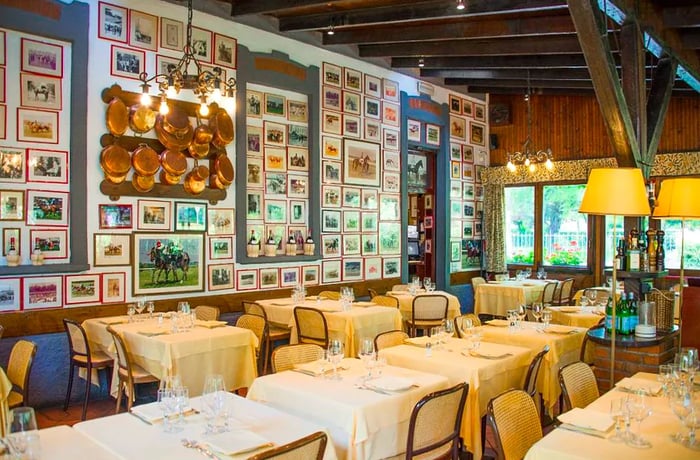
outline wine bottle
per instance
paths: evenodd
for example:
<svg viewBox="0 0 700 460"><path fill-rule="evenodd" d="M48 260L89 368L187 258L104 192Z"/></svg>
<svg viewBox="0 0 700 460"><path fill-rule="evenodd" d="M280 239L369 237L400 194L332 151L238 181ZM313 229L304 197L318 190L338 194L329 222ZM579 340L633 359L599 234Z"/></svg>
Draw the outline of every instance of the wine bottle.
<svg viewBox="0 0 700 460"><path fill-rule="evenodd" d="M614 306L613 301L611 296L609 296L608 299L605 310L605 328L607 332L611 333L613 328L612 323L612 313Z"/></svg>
<svg viewBox="0 0 700 460"><path fill-rule="evenodd" d="M288 240L288 244L294 245L296 244L296 240L293 232L290 232Z"/></svg>
<svg viewBox="0 0 700 460"><path fill-rule="evenodd" d="M637 229L633 227L630 231L629 236L629 248L630 250L634 250L638 249L638 245L639 233Z"/></svg>
<svg viewBox="0 0 700 460"><path fill-rule="evenodd" d="M638 311L637 302L634 296L634 292L630 292L628 295L629 322L630 334L634 334L636 326L638 323Z"/></svg>
<svg viewBox="0 0 700 460"><path fill-rule="evenodd" d="M313 244L314 242L313 238L312 237L312 231L310 227L309 229L306 240L306 244Z"/></svg>
<svg viewBox="0 0 700 460"><path fill-rule="evenodd" d="M253 245L257 245L258 243L258 241L255 234L255 230L251 230L251 234L248 244Z"/></svg>
<svg viewBox="0 0 700 460"><path fill-rule="evenodd" d="M13 237L10 238L10 243L8 251L8 254L13 255L17 254L16 253L16 251L15 238Z"/></svg>
<svg viewBox="0 0 700 460"><path fill-rule="evenodd" d="M272 230L271 232L270 230L269 235L267 240L267 244L275 244L275 241Z"/></svg>

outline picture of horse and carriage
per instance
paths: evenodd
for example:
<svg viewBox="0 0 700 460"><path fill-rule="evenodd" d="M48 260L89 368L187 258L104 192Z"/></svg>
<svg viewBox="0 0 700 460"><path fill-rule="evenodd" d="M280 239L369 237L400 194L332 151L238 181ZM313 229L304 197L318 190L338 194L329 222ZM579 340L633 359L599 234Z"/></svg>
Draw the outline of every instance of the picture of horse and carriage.
<svg viewBox="0 0 700 460"><path fill-rule="evenodd" d="M135 234L134 287L134 294L142 294L166 292L185 292L203 290L204 286L203 259L203 234Z"/></svg>

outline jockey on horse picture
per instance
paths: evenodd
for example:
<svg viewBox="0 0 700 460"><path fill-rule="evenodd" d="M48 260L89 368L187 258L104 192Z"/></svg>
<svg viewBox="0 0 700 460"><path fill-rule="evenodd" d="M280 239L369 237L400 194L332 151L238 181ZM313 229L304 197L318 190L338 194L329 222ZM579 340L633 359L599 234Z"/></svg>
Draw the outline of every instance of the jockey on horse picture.
<svg viewBox="0 0 700 460"><path fill-rule="evenodd" d="M152 281L155 284L159 283L159 278L163 276L163 282L168 283L168 273L172 271L175 282L182 282L187 279L187 274L189 267L190 259L189 254L172 241L169 241L165 247L161 241L157 241L155 246L150 251L150 258L154 265L154 269ZM182 272L182 279L178 279L177 269L179 268Z"/></svg>

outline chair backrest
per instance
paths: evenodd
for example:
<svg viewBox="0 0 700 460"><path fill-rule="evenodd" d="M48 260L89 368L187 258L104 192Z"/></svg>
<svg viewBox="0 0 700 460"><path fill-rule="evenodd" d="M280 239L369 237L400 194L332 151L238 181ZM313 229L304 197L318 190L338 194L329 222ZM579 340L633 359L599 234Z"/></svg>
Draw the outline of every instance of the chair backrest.
<svg viewBox="0 0 700 460"><path fill-rule="evenodd" d="M561 368L559 372L559 381L567 410L574 408L584 408L599 397L599 392L595 375L590 367L585 363L581 361L577 361Z"/></svg>
<svg viewBox="0 0 700 460"><path fill-rule="evenodd" d="M548 304L553 304L554 300L555 293L559 285L559 281L553 281L545 284L542 293L542 298L541 300L543 305Z"/></svg>
<svg viewBox="0 0 700 460"><path fill-rule="evenodd" d="M448 453L452 453L449 458L458 459L458 443L463 412L468 391L468 384L461 382L453 387L426 395L414 407L410 418L406 454L406 459L411 459L416 457L427 458L442 458Z"/></svg>
<svg viewBox="0 0 700 460"><path fill-rule="evenodd" d="M481 277L473 277L471 281L474 292L476 291L477 286L482 284L486 283L486 282L485 278Z"/></svg>
<svg viewBox="0 0 700 460"><path fill-rule="evenodd" d="M481 322L479 318L476 314L472 313L468 313L454 318L455 329L458 337L462 338L466 338L467 332L466 321L471 319L473 327L477 327L481 326Z"/></svg>
<svg viewBox="0 0 700 460"><path fill-rule="evenodd" d="M63 318L64 328L68 338L70 356L71 360L76 356L84 356L89 362L90 358L90 354L89 345L86 334L82 326L77 322L71 319Z"/></svg>
<svg viewBox="0 0 700 460"><path fill-rule="evenodd" d="M325 351L321 346L314 344L295 344L291 345L282 345L274 349L271 356L272 368L273 373L293 369L296 364L301 364L315 361L324 358Z"/></svg>
<svg viewBox="0 0 700 460"><path fill-rule="evenodd" d="M427 295L421 295L413 297L412 308L412 317L413 321L420 320L439 320L447 318L448 303L448 299L446 296L438 294L429 294Z"/></svg>
<svg viewBox="0 0 700 460"><path fill-rule="evenodd" d="M340 300L340 292L338 291L322 291L318 293L318 298L323 298L331 300Z"/></svg>
<svg viewBox="0 0 700 460"><path fill-rule="evenodd" d="M374 340L375 350L378 351L382 349L399 345L403 344L406 339L410 336L405 332L401 330L392 330L380 333L376 336Z"/></svg>
<svg viewBox="0 0 700 460"><path fill-rule="evenodd" d="M111 335L113 339L117 355L117 364L119 369L126 374L128 381L128 386L133 387L133 379L131 359L130 358L128 349L126 344L122 337L110 326L108 326L107 330Z"/></svg>
<svg viewBox="0 0 700 460"><path fill-rule="evenodd" d="M376 295L370 300L376 305L392 307L399 308L399 302L398 298L390 296L380 295Z"/></svg>
<svg viewBox="0 0 700 460"><path fill-rule="evenodd" d="M487 419L493 430L496 443L498 460L523 459L530 448L534 443L541 439L543 435L536 406L532 398L523 390L511 389L504 392L489 401L487 408Z"/></svg>
<svg viewBox="0 0 700 460"><path fill-rule="evenodd" d="M560 286L557 295L555 295L554 304L559 305L569 305L573 289L574 282L574 278L568 278L560 283Z"/></svg>
<svg viewBox="0 0 700 460"><path fill-rule="evenodd" d="M218 307L200 305L195 308L194 311L197 319L205 321L209 321L218 320L220 315L220 311Z"/></svg>
<svg viewBox="0 0 700 460"><path fill-rule="evenodd" d="M323 432L319 431L292 442L260 453L249 458L248 460L263 460L267 459L290 460L320 460L323 458L327 442L327 435Z"/></svg>
<svg viewBox="0 0 700 460"><path fill-rule="evenodd" d="M549 352L550 348L549 345L545 345L543 349L535 355L530 364L525 378L523 387L524 391L528 393L532 397L534 397L537 391L537 379L541 365L545 355Z"/></svg>
<svg viewBox="0 0 700 460"><path fill-rule="evenodd" d="M0 325L0 337L1 339L4 333L4 326Z"/></svg>
<svg viewBox="0 0 700 460"><path fill-rule="evenodd" d="M593 365L593 360L588 356L587 347L589 341L589 337L588 332L589 331L602 328L605 326L605 318L604 316L600 318L597 324L588 329L587 333L584 335L583 340L581 345L580 354L579 360L591 366Z"/></svg>
<svg viewBox="0 0 700 460"><path fill-rule="evenodd" d="M368 288L368 292L370 296L370 299L372 299L378 295L377 291L376 290L372 288Z"/></svg>
<svg viewBox="0 0 700 460"><path fill-rule="evenodd" d="M397 284L392 286L391 291L396 292L409 291L409 285L407 284Z"/></svg>
<svg viewBox="0 0 700 460"><path fill-rule="evenodd" d="M13 390L22 395L22 405L28 406L29 384L30 376L34 358L36 354L37 348L36 344L30 341L24 340L18 340L13 347L10 354L7 369L7 376L13 386Z"/></svg>
<svg viewBox="0 0 700 460"><path fill-rule="evenodd" d="M261 316L267 319L266 313L264 309L261 305L257 303L252 301L248 301L244 300L242 303L244 310L245 314L251 314Z"/></svg>
<svg viewBox="0 0 700 460"><path fill-rule="evenodd" d="M324 348L328 348L328 329L326 319L322 312L318 309L306 307L294 307L294 315L298 339L298 343L313 343L321 346Z"/></svg>
<svg viewBox="0 0 700 460"><path fill-rule="evenodd" d="M494 277L495 281L504 281L508 280L509 276L509 274L507 273L502 273L500 274L495 274Z"/></svg>
<svg viewBox="0 0 700 460"><path fill-rule="evenodd" d="M258 351L264 342L265 343L268 331L268 326L266 320L261 316L244 313L237 318L236 327L248 329L254 333L258 340Z"/></svg>

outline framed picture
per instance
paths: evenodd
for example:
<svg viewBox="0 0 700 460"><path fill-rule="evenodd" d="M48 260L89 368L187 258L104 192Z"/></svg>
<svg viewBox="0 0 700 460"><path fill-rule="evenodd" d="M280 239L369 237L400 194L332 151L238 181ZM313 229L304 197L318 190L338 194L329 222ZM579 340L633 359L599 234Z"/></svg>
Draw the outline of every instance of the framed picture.
<svg viewBox="0 0 700 460"><path fill-rule="evenodd" d="M425 143L431 145L440 145L440 127L436 125L426 124L426 138Z"/></svg>
<svg viewBox="0 0 700 460"><path fill-rule="evenodd" d="M245 270L240 270L236 271L236 289L240 291L253 290L258 288L258 269L247 269Z"/></svg>
<svg viewBox="0 0 700 460"><path fill-rule="evenodd" d="M378 189L373 189L363 188L361 191L361 205L362 209L367 210L376 210L378 207Z"/></svg>
<svg viewBox="0 0 700 460"><path fill-rule="evenodd" d="M482 222L478 221L475 221L474 224L474 228L473 233L474 237L479 238L481 238L482 234L482 226L483 228Z"/></svg>
<svg viewBox="0 0 700 460"><path fill-rule="evenodd" d="M396 171L396 172L400 171L400 156L399 152L390 151L384 150L382 155L383 163L383 169L386 171Z"/></svg>
<svg viewBox="0 0 700 460"><path fill-rule="evenodd" d="M112 45L111 50L111 75L125 78L138 80L138 75L145 71L145 52L138 50L120 47L116 45Z"/></svg>
<svg viewBox="0 0 700 460"><path fill-rule="evenodd" d="M251 117L258 118L262 118L262 107L263 95L261 92L250 90L246 90L246 116Z"/></svg>
<svg viewBox="0 0 700 460"><path fill-rule="evenodd" d="M345 210L343 213L343 232L360 232L360 211L355 211Z"/></svg>
<svg viewBox="0 0 700 460"><path fill-rule="evenodd" d="M246 128L246 135L247 155L256 156L262 155L263 135L263 131L261 127L248 125Z"/></svg>
<svg viewBox="0 0 700 460"><path fill-rule="evenodd" d="M429 194L425 194L427 195L424 195L424 209L429 210L433 209L433 195Z"/></svg>
<svg viewBox="0 0 700 460"><path fill-rule="evenodd" d="M329 85L338 87L342 87L341 77L342 73L342 69L341 67L327 62L323 62L322 66L323 70L323 77L322 81L324 85Z"/></svg>
<svg viewBox="0 0 700 460"><path fill-rule="evenodd" d="M361 136L361 118L358 116L343 114L343 135L347 137L360 138Z"/></svg>
<svg viewBox="0 0 700 460"><path fill-rule="evenodd" d="M299 200L292 200L289 205L290 209L289 214L289 222L293 224L305 224L307 215L307 201Z"/></svg>
<svg viewBox="0 0 700 460"><path fill-rule="evenodd" d="M25 149L19 149L0 147L0 182L21 183L25 182Z"/></svg>
<svg viewBox="0 0 700 460"><path fill-rule="evenodd" d="M477 200L479 200L483 199L484 189L482 185L477 185L475 186L474 195Z"/></svg>
<svg viewBox="0 0 700 460"><path fill-rule="evenodd" d="M302 274L301 273L302 280L302 284L305 286L317 285L319 282L319 265L311 265L307 266L301 266Z"/></svg>
<svg viewBox="0 0 700 460"><path fill-rule="evenodd" d="M461 114L462 114L462 100L459 96L451 94L449 94L448 99L449 109L450 113Z"/></svg>
<svg viewBox="0 0 700 460"><path fill-rule="evenodd" d="M279 268L262 268L259 270L260 274L260 289L279 288Z"/></svg>
<svg viewBox="0 0 700 460"><path fill-rule="evenodd" d="M475 223L471 220L466 220L464 221L463 222L463 229L462 236L460 236L464 239L469 239L473 237L473 223Z"/></svg>
<svg viewBox="0 0 700 460"><path fill-rule="evenodd" d="M69 194L65 192L37 190L27 190L27 213L26 224L34 226L40 225L45 226L68 226L68 214Z"/></svg>
<svg viewBox="0 0 700 460"><path fill-rule="evenodd" d="M450 143L450 160L455 161L461 161L462 159L462 145L457 143Z"/></svg>
<svg viewBox="0 0 700 460"><path fill-rule="evenodd" d="M21 255L21 228L2 228L2 256L7 256L10 248L14 246L14 250L16 251L17 255Z"/></svg>
<svg viewBox="0 0 700 460"><path fill-rule="evenodd" d="M466 141L466 119L456 116L450 116L450 137L453 138L464 141Z"/></svg>
<svg viewBox="0 0 700 460"><path fill-rule="evenodd" d="M99 229L120 228L132 228L133 224L132 219L132 212L133 208L131 204L101 204L98 206L99 222Z"/></svg>
<svg viewBox="0 0 700 460"><path fill-rule="evenodd" d="M462 161L468 163L473 163L474 161L474 156L473 147L469 145L463 145L462 148Z"/></svg>
<svg viewBox="0 0 700 460"><path fill-rule="evenodd" d="M329 283L335 283L341 281L341 260L333 260L329 261L322 261L322 283L326 284Z"/></svg>
<svg viewBox="0 0 700 460"><path fill-rule="evenodd" d="M421 132L421 122L416 120L407 119L407 139L410 141L420 142L422 137Z"/></svg>
<svg viewBox="0 0 700 460"><path fill-rule="evenodd" d="M175 51L182 51L184 44L183 34L184 28L183 22L164 17L160 17L160 46L163 48Z"/></svg>
<svg viewBox="0 0 700 460"><path fill-rule="evenodd" d="M175 293L199 291L204 291L204 233L183 233L179 234L165 233L134 233L132 269L133 273L133 295L150 295L164 293Z"/></svg>
<svg viewBox="0 0 700 460"><path fill-rule="evenodd" d="M401 177L399 173L393 172L383 172L383 180L382 191L390 193L400 193L400 183Z"/></svg>
<svg viewBox="0 0 700 460"><path fill-rule="evenodd" d="M361 189L353 187L343 187L343 191L342 204L344 207L359 208L361 207Z"/></svg>
<svg viewBox="0 0 700 460"><path fill-rule="evenodd" d="M475 155L474 156L474 160L475 164L486 165L490 164L489 163L489 155L487 151L485 150L479 149Z"/></svg>
<svg viewBox="0 0 700 460"><path fill-rule="evenodd" d="M25 194L24 191L18 190L0 190L0 221L24 221L24 198Z"/></svg>
<svg viewBox="0 0 700 460"><path fill-rule="evenodd" d="M398 222L379 222L379 252L382 254L400 254L401 246L401 224Z"/></svg>
<svg viewBox="0 0 700 460"><path fill-rule="evenodd" d="M214 50L213 63L218 66L222 66L235 69L237 64L237 40L231 37L216 33L214 35Z"/></svg>
<svg viewBox="0 0 700 460"><path fill-rule="evenodd" d="M296 253L298 255L304 254L304 243L306 236L310 233L305 225L291 225L287 227L288 234L287 241L287 246L289 246L289 238L291 237L295 239Z"/></svg>
<svg viewBox="0 0 700 460"><path fill-rule="evenodd" d="M382 259L382 278L397 278L401 276L401 261L400 257L386 257Z"/></svg>
<svg viewBox="0 0 700 460"><path fill-rule="evenodd" d="M38 41L27 38L21 38L21 71L61 78L63 75L63 47L60 45Z"/></svg>
<svg viewBox="0 0 700 460"><path fill-rule="evenodd" d="M0 65L6 65L5 48L6 37L4 31L0 31Z"/></svg>
<svg viewBox="0 0 700 460"><path fill-rule="evenodd" d="M246 161L247 175L246 174L247 186L249 188L263 188L264 184L263 180L264 176L262 171L263 171L263 158L256 158L248 157Z"/></svg>
<svg viewBox="0 0 700 460"><path fill-rule="evenodd" d="M2 278L0 281L0 311L6 312L9 311L16 311L20 310L21 300L22 295L21 288L21 282L20 278Z"/></svg>
<svg viewBox="0 0 700 460"><path fill-rule="evenodd" d="M380 105L381 107L380 100L368 97L364 97L364 116L370 118L379 120L381 118Z"/></svg>
<svg viewBox="0 0 700 460"><path fill-rule="evenodd" d="M300 284L299 275L300 277L300 272L299 267L285 267L280 269L280 287L292 287Z"/></svg>
<svg viewBox="0 0 700 460"><path fill-rule="evenodd" d="M100 301L101 290L100 285L100 280L101 276L98 273L93 275L67 275L64 277L65 283L65 303L68 305L73 304L96 303Z"/></svg>
<svg viewBox="0 0 700 460"><path fill-rule="evenodd" d="M362 212L361 219L362 217L361 228L361 232L376 232L378 229L378 212Z"/></svg>
<svg viewBox="0 0 700 460"><path fill-rule="evenodd" d="M475 215L475 203L472 201L468 201L463 204L463 217L468 218L473 218Z"/></svg>
<svg viewBox="0 0 700 460"><path fill-rule="evenodd" d="M322 131L325 133L340 135L342 134L342 127L343 129L341 113L339 113L323 110L322 113Z"/></svg>
<svg viewBox="0 0 700 460"><path fill-rule="evenodd" d="M399 148L399 132L398 130L383 128L383 145L385 149L398 150Z"/></svg>
<svg viewBox="0 0 700 460"><path fill-rule="evenodd" d="M61 307L63 303L63 276L42 276L40 277L27 277L23 279L22 300L24 310L29 310Z"/></svg>
<svg viewBox="0 0 700 460"><path fill-rule="evenodd" d="M426 216L424 220L424 225L426 229L430 229L433 228L433 220L432 216Z"/></svg>
<svg viewBox="0 0 700 460"><path fill-rule="evenodd" d="M175 231L192 231L203 232L207 230L207 207L206 203L183 202L175 202Z"/></svg>
<svg viewBox="0 0 700 460"><path fill-rule="evenodd" d="M382 119L383 123L394 126L399 126L399 108L398 104L391 103L387 102L382 102Z"/></svg>
<svg viewBox="0 0 700 460"><path fill-rule="evenodd" d="M342 104L343 112L352 114L361 115L361 95L357 93L350 91L342 91L343 104Z"/></svg>
<svg viewBox="0 0 700 460"><path fill-rule="evenodd" d="M322 226L321 230L324 232L340 232L341 226L341 211L337 210L322 209Z"/></svg>
<svg viewBox="0 0 700 460"><path fill-rule="evenodd" d="M323 183L341 183L341 175L342 163L338 161L323 160L322 164L323 172Z"/></svg>
<svg viewBox="0 0 700 460"><path fill-rule="evenodd" d="M469 163L463 163L462 166L462 179L463 179L467 182L474 182L474 165Z"/></svg>
<svg viewBox="0 0 700 460"><path fill-rule="evenodd" d="M486 120L486 112L485 105L483 104L478 103L474 103L474 119L478 121L485 122Z"/></svg>
<svg viewBox="0 0 700 460"><path fill-rule="evenodd" d="M17 140L21 142L26 142L56 144L59 142L59 121L58 112L32 109L17 108Z"/></svg>
<svg viewBox="0 0 700 460"><path fill-rule="evenodd" d="M450 162L451 168L451 178L453 179L457 179L461 178L462 173L461 169L462 163L459 161L452 161Z"/></svg>
<svg viewBox="0 0 700 460"><path fill-rule="evenodd" d="M361 234L362 242L362 256L373 255L378 255L378 238L376 233L371 234Z"/></svg>
<svg viewBox="0 0 700 460"><path fill-rule="evenodd" d="M485 140L484 125L478 123L470 122L470 141L471 143L483 146L485 145Z"/></svg>
<svg viewBox="0 0 700 460"><path fill-rule="evenodd" d="M462 221L458 219L453 219L451 220L450 221L450 230L449 234L450 238L458 239L461 238L463 230L462 223Z"/></svg>
<svg viewBox="0 0 700 460"><path fill-rule="evenodd" d="M462 114L469 117L473 117L473 103L467 99L463 99L462 102Z"/></svg>
<svg viewBox="0 0 700 460"><path fill-rule="evenodd" d="M115 303L124 302L126 297L126 272L121 272L119 273L103 273L101 276L101 303Z"/></svg>
<svg viewBox="0 0 700 460"><path fill-rule="evenodd" d="M138 222L137 228L140 230L171 230L171 209L172 203L168 201L150 200L137 200Z"/></svg>
<svg viewBox="0 0 700 460"><path fill-rule="evenodd" d="M459 262L461 257L461 242L459 241L451 241L450 244L450 258L451 262Z"/></svg>
<svg viewBox="0 0 700 460"><path fill-rule="evenodd" d="M107 3L103 2L99 2L98 23L98 34L99 38L126 43L128 38L128 9ZM182 46L178 49L181 50Z"/></svg>
<svg viewBox="0 0 700 460"><path fill-rule="evenodd" d="M131 243L130 234L102 234L96 233L94 236L94 266L108 266L131 265Z"/></svg>
<svg viewBox="0 0 700 460"><path fill-rule="evenodd" d="M339 257L341 254L341 243L340 245L341 236L338 234L324 234L321 236L322 244L322 256L326 258Z"/></svg>
<svg viewBox="0 0 700 460"><path fill-rule="evenodd" d="M213 291L228 289L233 289L234 285L234 263L229 263L227 264L212 264L208 265L208 290Z"/></svg>
<svg viewBox="0 0 700 460"><path fill-rule="evenodd" d="M475 185L464 182L463 184L463 188L462 199L465 200L473 200L474 198L474 186Z"/></svg>
<svg viewBox="0 0 700 460"><path fill-rule="evenodd" d="M169 73L169 69L177 67L178 59L173 58L158 54L156 56L156 70L158 73L167 74Z"/></svg>
<svg viewBox="0 0 700 460"><path fill-rule="evenodd" d="M264 204L262 191L248 191L246 194L246 220L258 220L262 219L262 214L263 204Z"/></svg>
<svg viewBox="0 0 700 460"><path fill-rule="evenodd" d="M265 93L265 107L264 112L266 115L270 115L282 117L286 117L286 98L283 96L269 93Z"/></svg>
<svg viewBox="0 0 700 460"><path fill-rule="evenodd" d="M343 88L359 92L363 91L362 90L362 72L347 67L343 67Z"/></svg>
<svg viewBox="0 0 700 460"><path fill-rule="evenodd" d="M265 180L265 195L280 198L286 197L287 191L287 174L283 173L266 173Z"/></svg>
<svg viewBox="0 0 700 460"><path fill-rule="evenodd" d="M45 150L37 149L27 149L27 182L57 183L68 184L68 152L64 151ZM4 154L0 149L0 157ZM4 163L1 159L0 163Z"/></svg>
<svg viewBox="0 0 700 460"><path fill-rule="evenodd" d="M428 161L426 154L422 153L410 153L407 157L407 180L409 188L427 189L431 185L427 169Z"/></svg>
<svg viewBox="0 0 700 460"><path fill-rule="evenodd" d="M266 223L287 223L287 202L283 200L265 200L265 212L264 219Z"/></svg>
<svg viewBox="0 0 700 460"><path fill-rule="evenodd" d="M475 218L479 220L483 219L484 215L484 205L483 201L476 201L475 204Z"/></svg>
<svg viewBox="0 0 700 460"><path fill-rule="evenodd" d="M361 280L363 277L363 266L361 258L353 258L351 259L347 258L343 260L343 281Z"/></svg>
<svg viewBox="0 0 700 460"><path fill-rule="evenodd" d="M332 87L324 86L323 88L323 92L322 107L325 109L337 110L341 110L342 106L342 92L340 89Z"/></svg>
<svg viewBox="0 0 700 460"><path fill-rule="evenodd" d="M308 132L308 126L291 124L288 127L288 144L291 146L308 148L309 137Z"/></svg>
<svg viewBox="0 0 700 460"><path fill-rule="evenodd" d="M129 44L130 46L152 51L157 51L158 47L158 17L150 14L132 9L129 9Z"/></svg>
<svg viewBox="0 0 700 460"><path fill-rule="evenodd" d="M290 197L307 198L309 194L308 191L308 176L304 175L296 175L288 174L288 185L287 196Z"/></svg>
<svg viewBox="0 0 700 460"><path fill-rule="evenodd" d="M380 198L380 206L379 210L380 214L380 220L385 221L394 221L400 219L400 197L397 195L382 194Z"/></svg>
<svg viewBox="0 0 700 460"><path fill-rule="evenodd" d="M382 82L382 98L389 101L395 102L399 102L399 86L398 82L385 78Z"/></svg>
<svg viewBox="0 0 700 460"><path fill-rule="evenodd" d="M7 135L6 130L7 123L7 119L6 106L4 105L0 105L0 139L6 139Z"/></svg>
<svg viewBox="0 0 700 460"><path fill-rule="evenodd" d="M209 237L209 258L213 260L222 259L233 259L233 237L229 236L217 236L215 237Z"/></svg>
<svg viewBox="0 0 700 460"><path fill-rule="evenodd" d="M364 120L364 140L377 143L381 142L381 125L380 121L366 118Z"/></svg>
<svg viewBox="0 0 700 460"><path fill-rule="evenodd" d="M282 147L286 146L287 142L287 126L284 124L265 121L264 124L264 141L265 145L278 146ZM285 156L286 158L286 151Z"/></svg>
<svg viewBox="0 0 700 460"><path fill-rule="evenodd" d="M364 258L364 276L366 280L381 279L382 273L382 260L378 256L373 258Z"/></svg>
<svg viewBox="0 0 700 460"><path fill-rule="evenodd" d="M476 183L482 183L482 174L483 168L486 166L478 164L474 166L474 178Z"/></svg>
<svg viewBox="0 0 700 460"><path fill-rule="evenodd" d="M200 62L211 63L212 61L212 31L207 30L192 26L192 45L193 53Z"/></svg>
<svg viewBox="0 0 700 460"><path fill-rule="evenodd" d="M462 194L462 182L460 181L450 181L450 198L459 200L461 198ZM452 203L454 204L454 200Z"/></svg>
<svg viewBox="0 0 700 460"><path fill-rule="evenodd" d="M235 233L235 222L234 218L235 210L232 208L209 208L207 211L207 220L208 226L207 233L210 235L230 235Z"/></svg>
<svg viewBox="0 0 700 460"><path fill-rule="evenodd" d="M42 109L61 110L62 106L62 80L57 78L27 73L20 73L20 105L27 107L33 107ZM2 75L2 81L4 81L4 75Z"/></svg>
<svg viewBox="0 0 700 460"><path fill-rule="evenodd" d="M340 159L341 152L342 148L342 139L328 136L322 136L322 154L323 158L333 159L335 160Z"/></svg>
<svg viewBox="0 0 700 460"><path fill-rule="evenodd" d="M0 102L6 102L6 76L5 69L4 67L0 67Z"/></svg>
<svg viewBox="0 0 700 460"><path fill-rule="evenodd" d="M375 186L379 186L379 156L380 148L379 144L371 143L358 140L345 139L343 143L344 155L344 183Z"/></svg>
<svg viewBox="0 0 700 460"><path fill-rule="evenodd" d="M365 74L364 79L365 77L364 84L364 93L368 96L376 98L381 98L382 94L381 87L381 79L377 77Z"/></svg>
<svg viewBox="0 0 700 460"><path fill-rule="evenodd" d="M309 153L307 149L302 148L288 147L287 150L287 164L288 170L293 171L308 171L309 163Z"/></svg>
<svg viewBox="0 0 700 460"><path fill-rule="evenodd" d="M308 106L307 102L303 101L288 100L287 101L287 112L288 120L294 122L308 123Z"/></svg>
<svg viewBox="0 0 700 460"><path fill-rule="evenodd" d="M424 243L424 252L427 253L432 253L432 239L426 239Z"/></svg>

